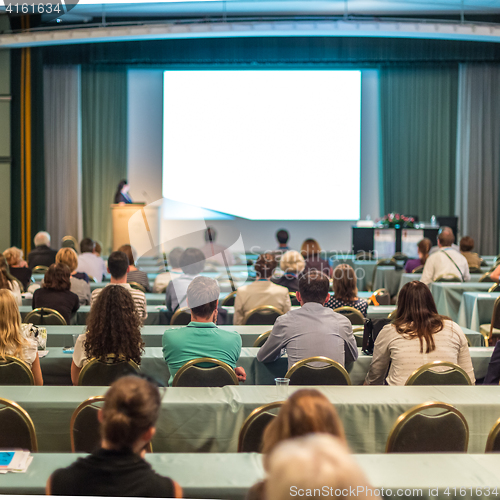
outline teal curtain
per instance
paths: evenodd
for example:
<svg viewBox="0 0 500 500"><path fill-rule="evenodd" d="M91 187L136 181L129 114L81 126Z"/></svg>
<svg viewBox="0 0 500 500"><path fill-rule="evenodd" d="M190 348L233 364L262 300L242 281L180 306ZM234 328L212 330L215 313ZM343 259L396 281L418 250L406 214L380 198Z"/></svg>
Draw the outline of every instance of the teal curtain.
<svg viewBox="0 0 500 500"><path fill-rule="evenodd" d="M103 245L103 250L106 254L110 251L112 242L112 230L110 204L114 202L114 195L119 181L126 178L127 168L127 68L117 67L88 66L82 68L81 78L82 138L82 190L83 236L99 240Z"/></svg>
<svg viewBox="0 0 500 500"><path fill-rule="evenodd" d="M416 66L406 68L381 68L380 81L382 198L381 203L384 213L397 212L407 215L418 215L421 220L429 220L432 215L454 215L455 187L455 170L457 119L458 66L428 67Z"/></svg>

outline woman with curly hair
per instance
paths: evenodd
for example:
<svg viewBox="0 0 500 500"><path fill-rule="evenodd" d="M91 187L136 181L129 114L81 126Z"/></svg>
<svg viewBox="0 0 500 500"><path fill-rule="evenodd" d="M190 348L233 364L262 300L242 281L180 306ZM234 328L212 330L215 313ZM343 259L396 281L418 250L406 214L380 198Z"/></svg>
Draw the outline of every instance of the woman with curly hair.
<svg viewBox="0 0 500 500"><path fill-rule="evenodd" d="M121 286L106 286L101 292L93 303L87 322L87 332L78 337L75 346L71 368L71 377L73 384L77 386L80 371L90 358L103 358L111 354L123 356L127 361L131 360L139 364L144 350L144 343L141 337L141 320L136 311L134 300L128 290Z"/></svg>

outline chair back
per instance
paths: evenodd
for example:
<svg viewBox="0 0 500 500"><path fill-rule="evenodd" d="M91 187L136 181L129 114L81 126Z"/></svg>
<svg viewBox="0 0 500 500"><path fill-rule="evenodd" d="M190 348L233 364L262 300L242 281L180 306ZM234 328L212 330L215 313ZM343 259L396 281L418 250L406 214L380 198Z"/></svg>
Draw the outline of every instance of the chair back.
<svg viewBox="0 0 500 500"><path fill-rule="evenodd" d="M434 281L435 282L462 282L462 279L459 277L455 275L451 274L445 274L437 277Z"/></svg>
<svg viewBox="0 0 500 500"><path fill-rule="evenodd" d="M289 292L289 295L292 307L293 306L300 306L300 304L296 296L296 292Z"/></svg>
<svg viewBox="0 0 500 500"><path fill-rule="evenodd" d="M60 325L64 326L67 325L66 321L62 315L57 311L50 308L43 307L41 308L37 308L29 312L26 316L24 320L25 323L32 323L37 326L54 325Z"/></svg>
<svg viewBox="0 0 500 500"><path fill-rule="evenodd" d="M357 347L363 348L364 327L365 326L360 326L358 327L353 328L353 334L356 340Z"/></svg>
<svg viewBox="0 0 500 500"><path fill-rule="evenodd" d="M137 282L130 282L128 283L131 287L132 288L136 290L143 291L141 292L146 293L146 288L141 284Z"/></svg>
<svg viewBox="0 0 500 500"><path fill-rule="evenodd" d="M179 369L174 377L172 384L173 387L223 387L229 385L239 385L238 379L234 371L230 366L223 362L214 358L196 358L186 363Z"/></svg>
<svg viewBox="0 0 500 500"><path fill-rule="evenodd" d="M101 441L100 431L98 417L98 412L105 400L105 396L95 396L89 398L80 404L73 413L70 424L71 452L78 452L91 453L100 447Z"/></svg>
<svg viewBox="0 0 500 500"><path fill-rule="evenodd" d="M61 241L62 245L62 247L66 247L73 248L77 253L79 248L78 242L76 238L70 235L68 235L63 237Z"/></svg>
<svg viewBox="0 0 500 500"><path fill-rule="evenodd" d="M286 373L285 378L290 379L289 385L302 385L306 386L317 385L351 385L351 381L349 375L343 366L339 363L329 358L322 356L315 356L300 361L294 364ZM323 366L315 366L311 363L321 363Z"/></svg>
<svg viewBox="0 0 500 500"><path fill-rule="evenodd" d="M375 282L377 270L379 266L392 266L395 268L397 267L397 263L395 259L391 258L392 259L382 259L378 260L374 267L372 277L371 287L368 289L372 291L375 284Z"/></svg>
<svg viewBox="0 0 500 500"><path fill-rule="evenodd" d="M494 335L494 329L500 329L500 297L498 297L494 303L491 321L489 335L487 341L489 342L485 345L491 346L495 345L494 337L498 338L498 335Z"/></svg>
<svg viewBox="0 0 500 500"><path fill-rule="evenodd" d="M272 410L279 410L283 402L274 402L259 407L253 410L244 422L239 434L238 445L238 452L243 452L247 453L252 452L261 452L263 434L267 426L276 416L275 412L271 413Z"/></svg>
<svg viewBox="0 0 500 500"><path fill-rule="evenodd" d="M188 308L179 308L173 315L170 321L170 325L188 325L191 321L191 310Z"/></svg>
<svg viewBox="0 0 500 500"><path fill-rule="evenodd" d="M350 306L343 306L332 310L335 312L341 314L349 319L352 325L364 325L365 319L362 313L357 309Z"/></svg>
<svg viewBox="0 0 500 500"><path fill-rule="evenodd" d="M407 255L401 252L397 252L393 255L392 259L398 262L403 262L403 264L407 262L406 261L410 258Z"/></svg>
<svg viewBox="0 0 500 500"><path fill-rule="evenodd" d="M424 267L425 266L421 265L417 267L411 272L417 274L424 272L423 271Z"/></svg>
<svg viewBox="0 0 500 500"><path fill-rule="evenodd" d="M36 265L32 270L32 274L45 274L48 270L49 269L47 266L41 265Z"/></svg>
<svg viewBox="0 0 500 500"><path fill-rule="evenodd" d="M389 434L386 449L386 453L428 453L445 452L449 453L460 452L466 452L468 447L469 433L468 425L463 415L453 406L445 403L437 402L429 402L415 406L400 416L397 420Z"/></svg>
<svg viewBox="0 0 500 500"><path fill-rule="evenodd" d="M472 385L470 378L462 368L456 364L450 362L440 361L435 361L423 365L412 373L404 385ZM442 367L449 368L444 371L436 371L436 369Z"/></svg>
<svg viewBox="0 0 500 500"><path fill-rule="evenodd" d="M226 306L234 306L235 302L235 299L237 291L233 291L224 297L224 298L221 304L221 306L225 307Z"/></svg>
<svg viewBox="0 0 500 500"><path fill-rule="evenodd" d="M122 357L111 354L103 359L92 359L84 366L80 373L78 381L78 386L104 386L109 385L122 376L138 374L139 370L139 366L132 360L126 360Z"/></svg>
<svg viewBox="0 0 500 500"><path fill-rule="evenodd" d="M472 274L482 274L483 271L482 270L480 267L472 266L470 267L469 268L469 273Z"/></svg>
<svg viewBox="0 0 500 500"><path fill-rule="evenodd" d="M242 324L245 325L273 325L277 318L283 314L283 312L277 308L273 306L263 305L265 306L260 306L253 309L248 312L245 317Z"/></svg>
<svg viewBox="0 0 500 500"><path fill-rule="evenodd" d="M25 291L24 286L21 281L17 278L13 276L12 275L13 280L18 284L20 292L24 292Z"/></svg>
<svg viewBox="0 0 500 500"><path fill-rule="evenodd" d="M490 276L491 273L490 272L486 272L479 278L479 282L488 282L495 283L495 282Z"/></svg>
<svg viewBox="0 0 500 500"><path fill-rule="evenodd" d="M490 431L487 440L485 449L485 453L496 452L500 452L500 419L498 419Z"/></svg>
<svg viewBox="0 0 500 500"><path fill-rule="evenodd" d="M267 341L269 336L271 332L271 330L269 330L258 336L253 345L254 348L257 348L262 346Z"/></svg>
<svg viewBox="0 0 500 500"><path fill-rule="evenodd" d="M33 422L29 415L21 406L14 402L0 397L0 448L7 449L13 449L18 448L28 450L32 452L38 452L38 447L36 433Z"/></svg>
<svg viewBox="0 0 500 500"><path fill-rule="evenodd" d="M379 305L391 305L391 296L387 289L383 288L381 288L373 292L372 296L374 296L376 300Z"/></svg>
<svg viewBox="0 0 500 500"><path fill-rule="evenodd" d="M491 286L488 290L488 293L491 293L499 291L500 287L500 283L495 283L495 284Z"/></svg>
<svg viewBox="0 0 500 500"><path fill-rule="evenodd" d="M29 366L25 362L18 358L13 356L5 355L5 359L0 358L0 385L34 385L34 376Z"/></svg>

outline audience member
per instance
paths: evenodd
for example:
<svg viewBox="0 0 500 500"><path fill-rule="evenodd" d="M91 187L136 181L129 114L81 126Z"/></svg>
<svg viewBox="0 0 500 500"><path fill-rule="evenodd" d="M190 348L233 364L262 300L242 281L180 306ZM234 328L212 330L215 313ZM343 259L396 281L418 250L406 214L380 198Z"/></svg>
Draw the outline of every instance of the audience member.
<svg viewBox="0 0 500 500"><path fill-rule="evenodd" d="M156 473L148 462L144 460L145 450L155 433L155 427L161 408L161 396L157 387L146 379L136 376L125 376L114 382L106 393L104 405L99 411L98 418L100 423L101 439L101 448L90 455L79 458L69 467L56 470L47 480L46 495L105 497L149 497L182 498L182 489L177 483Z"/></svg>
<svg viewBox="0 0 500 500"><path fill-rule="evenodd" d="M129 267L129 261L127 256L124 252L116 251L111 253L108 259L108 270L111 275L110 283L107 284L106 287L118 285L128 290L134 301L137 313L142 320L147 319L147 306L145 294L142 291L134 289L127 282L127 275ZM99 288L94 290L91 295L91 307L100 293L102 292L103 288Z"/></svg>
<svg viewBox="0 0 500 500"><path fill-rule="evenodd" d="M425 238L418 242L418 259L410 259L406 262L405 267L405 273L411 273L417 268L425 265L426 261L429 256L429 254L432 244L431 239Z"/></svg>
<svg viewBox="0 0 500 500"><path fill-rule="evenodd" d="M95 244L93 254L99 257L100 257L102 253L102 244L97 240L94 241Z"/></svg>
<svg viewBox="0 0 500 500"><path fill-rule="evenodd" d="M289 233L284 229L279 229L276 234L276 238L278 242L278 248L277 250L282 252L286 252L290 250L289 245L288 247Z"/></svg>
<svg viewBox="0 0 500 500"><path fill-rule="evenodd" d="M76 277L79 273L81 277L81 273L76 272L78 264L78 255L74 249L66 247L61 249L57 252L56 259L56 264L60 263L66 265L69 269L71 274L70 277L70 290L78 295L80 305L86 305L90 304L91 292L89 283L83 278Z"/></svg>
<svg viewBox="0 0 500 500"><path fill-rule="evenodd" d="M438 243L439 251L431 254L426 261L421 279L420 281L428 285L441 276L453 275L464 281L470 281L469 267L466 258L457 250L451 247L454 240L453 233L450 228L442 227L438 235Z"/></svg>
<svg viewBox="0 0 500 500"><path fill-rule="evenodd" d="M235 299L234 312L234 324L237 325L243 324L246 314L251 310L257 307L266 305L275 307L284 313L290 310L291 304L288 289L282 286L276 285L270 281L274 270L277 264L275 255L271 253L267 253L259 256L255 264L256 280L248 285L244 285L238 289Z"/></svg>
<svg viewBox="0 0 500 500"><path fill-rule="evenodd" d="M329 279L325 274L318 271L311 271L300 276L297 298L301 305L299 309L292 310L277 319L266 342L257 353L257 359L261 362L272 362L279 358L285 347L288 357L288 369L297 362L312 356L326 356L344 365L348 362L356 360L358 356L358 352L350 321L344 316L335 312L331 309L323 306L329 298Z"/></svg>
<svg viewBox="0 0 500 500"><path fill-rule="evenodd" d="M153 293L164 293L166 290L166 288L172 279L174 279L182 274L182 270L180 267L180 258L185 249L180 247L176 247L169 253L168 257L167 262L169 270L165 272L158 274L154 281L153 288Z"/></svg>
<svg viewBox="0 0 500 500"><path fill-rule="evenodd" d="M19 283L16 278L11 275L7 261L3 254L0 254L0 289L7 289L11 291L15 298L17 304L20 305L22 304L21 288Z"/></svg>
<svg viewBox="0 0 500 500"><path fill-rule="evenodd" d="M328 260L321 258L321 248L319 244L316 240L312 239L308 239L303 242L301 249L301 253L305 260L305 271L316 270L320 271L324 273L329 277L333 276L332 275L332 268Z"/></svg>
<svg viewBox="0 0 500 500"><path fill-rule="evenodd" d="M367 301L358 297L357 278L353 268L347 264L340 264L335 269L333 273L333 289L334 295L329 298L324 307L331 307L333 310L339 307L348 306L357 309L366 317L367 313L368 305Z"/></svg>
<svg viewBox="0 0 500 500"><path fill-rule="evenodd" d="M185 363L193 359L204 357L210 357L226 363L234 369L239 380L246 381L245 369L235 366L240 355L242 343L241 336L237 333L216 327L218 299L220 292L219 286L216 280L202 276L198 276L191 281L187 289L187 303L191 310L191 322L185 327L174 329L167 329L163 336L163 354L171 375L169 382L171 384L176 373Z"/></svg>
<svg viewBox="0 0 500 500"><path fill-rule="evenodd" d="M454 249L454 250L459 251L459 246L454 243L455 241L455 236L452 229L450 227L446 226L441 226L438 232L438 234L444 233L447 238L453 241L452 242L450 246ZM432 246L432 247L429 252L429 256L440 250L439 244L435 246Z"/></svg>
<svg viewBox="0 0 500 500"><path fill-rule="evenodd" d="M212 227L208 227L205 232L205 245L200 249L203 253L205 257L208 262L212 262L222 266L226 265L230 266L234 265L234 257L230 251L226 247L222 245L216 244L216 230ZM223 253L224 255L227 261L224 261Z"/></svg>
<svg viewBox="0 0 500 500"><path fill-rule="evenodd" d="M0 289L0 358L5 359L6 355L14 356L22 360L30 367L34 377L35 385L43 385L43 381L38 353L38 345L36 340L33 335L33 331L31 325L27 324L22 324L18 307L12 293L4 289Z"/></svg>
<svg viewBox="0 0 500 500"><path fill-rule="evenodd" d="M115 194L114 201L115 204L128 204L133 203L131 196L128 194L130 189L127 180L123 179L118 185L117 190Z"/></svg>
<svg viewBox="0 0 500 500"><path fill-rule="evenodd" d="M141 337L141 321L137 313L134 301L128 290L121 286L108 286L101 291L94 302L87 320L86 333L79 336L75 344L71 369L72 384L77 385L80 371L90 358L104 358L111 354L123 356L127 361L132 360L140 364L144 343Z"/></svg>
<svg viewBox="0 0 500 500"><path fill-rule="evenodd" d="M474 245L474 240L469 236L463 236L460 241L460 251L462 255L466 258L469 268L473 267L480 268L482 261L481 257L476 253L472 252Z"/></svg>
<svg viewBox="0 0 500 500"><path fill-rule="evenodd" d="M489 385L494 385L498 386L500 382L500 342L497 341L489 362L487 373L483 383Z"/></svg>
<svg viewBox="0 0 500 500"><path fill-rule="evenodd" d="M79 299L78 295L70 291L71 284L70 277L70 269L65 265L61 263L51 265L45 275L42 287L34 292L32 300L32 309L44 307L53 309L59 312L63 317L68 325L69 325L73 316L79 308Z"/></svg>
<svg viewBox="0 0 500 500"><path fill-rule="evenodd" d="M127 274L127 282L129 283L133 282L137 283L141 285L145 288L146 292L151 292L151 289L147 273L138 269L135 265L135 256L136 252L129 243L121 246L118 250L123 252L127 255L129 262L129 270Z"/></svg>
<svg viewBox="0 0 500 500"><path fill-rule="evenodd" d="M294 292L298 291L298 275L305 269L305 261L301 254L294 250L288 250L280 257L280 268L285 273L278 277L274 276L271 278L271 282L286 287L290 292Z"/></svg>
<svg viewBox="0 0 500 500"><path fill-rule="evenodd" d="M412 373L423 365L435 361L448 361L459 365L465 370L473 384L475 380L467 339L459 326L448 318L439 315L432 295L428 287L419 281L412 281L403 286L399 294L395 319L381 330L375 341L373 357L370 368L365 380L365 384L374 385L381 385L385 382L389 385L404 385Z"/></svg>
<svg viewBox="0 0 500 500"><path fill-rule="evenodd" d="M103 259L94 253L95 245L94 241L90 238L84 238L80 243L80 248L81 254L79 255L78 262L77 272L86 274L97 282L102 282L104 276L106 272L106 266Z"/></svg>
<svg viewBox="0 0 500 500"><path fill-rule="evenodd" d="M11 275L19 280L23 286L24 289L26 290L30 284L32 272L29 268L27 263L23 259L23 254L22 250L16 247L12 247L2 252L7 261Z"/></svg>
<svg viewBox="0 0 500 500"><path fill-rule="evenodd" d="M57 250L50 248L51 238L48 232L42 231L36 234L34 238L34 243L35 247L28 255L28 264L31 269L40 265L48 267L55 263L55 258Z"/></svg>

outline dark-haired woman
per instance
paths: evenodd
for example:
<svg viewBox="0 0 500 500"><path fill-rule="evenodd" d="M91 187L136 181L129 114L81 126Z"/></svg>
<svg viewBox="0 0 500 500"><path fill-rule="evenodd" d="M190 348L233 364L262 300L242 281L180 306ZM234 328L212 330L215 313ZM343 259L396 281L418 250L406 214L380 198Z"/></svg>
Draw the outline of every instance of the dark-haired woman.
<svg viewBox="0 0 500 500"><path fill-rule="evenodd" d="M374 385L382 385L385 380L388 385L404 385L412 373L423 365L435 361L447 361L457 364L464 369L474 384L475 378L467 340L463 332L459 326L448 318L439 315L433 298L429 289L425 284L418 281L414 281L404 285L399 294L396 316L392 323L384 327L375 340L373 357L370 368L365 380L365 384Z"/></svg>
<svg viewBox="0 0 500 500"><path fill-rule="evenodd" d="M102 358L111 354L120 355L139 364L141 360L144 344L141 337L141 319L137 314L134 301L127 288L120 286L106 286L99 294L93 303L87 321L87 333L79 336L75 344L71 369L72 384L77 385L80 372L89 358Z"/></svg>
<svg viewBox="0 0 500 500"><path fill-rule="evenodd" d="M424 266L426 261L429 256L429 253L432 246L431 239L425 238L418 242L417 249L418 247L418 253L419 259L410 259L406 262L405 267L405 273L412 273L417 267Z"/></svg>
<svg viewBox="0 0 500 500"><path fill-rule="evenodd" d="M44 307L53 309L59 312L64 318L69 325L72 318L79 308L79 300L78 295L70 291L71 284L70 277L70 269L64 264L60 263L51 265L45 275L42 287L34 292L32 302L32 309Z"/></svg>
<svg viewBox="0 0 500 500"><path fill-rule="evenodd" d="M333 287L334 295L330 296L329 300L325 303L325 307L329 307L335 309L339 307L349 306L358 309L366 318L368 306L367 301L358 297L357 280L354 269L349 264L340 264L333 270Z"/></svg>
<svg viewBox="0 0 500 500"><path fill-rule="evenodd" d="M157 497L170 498L182 498L182 489L176 482L155 472L149 464L144 460L145 450L155 433L155 427L161 407L161 397L157 387L145 379L135 376L125 376L114 382L106 393L104 407L98 412L101 430L101 448L90 455L79 459L67 468L57 470L49 477L46 487L46 494L69 496Z"/></svg>
<svg viewBox="0 0 500 500"><path fill-rule="evenodd" d="M132 199L128 193L129 189L129 186L126 179L122 179L118 185L117 190L115 194L114 203L117 204L128 204L133 203Z"/></svg>

